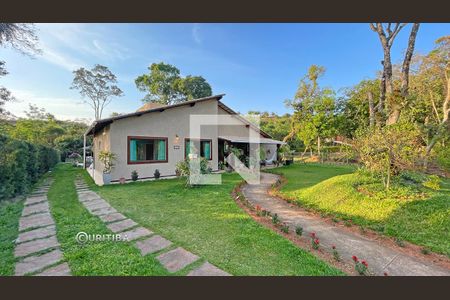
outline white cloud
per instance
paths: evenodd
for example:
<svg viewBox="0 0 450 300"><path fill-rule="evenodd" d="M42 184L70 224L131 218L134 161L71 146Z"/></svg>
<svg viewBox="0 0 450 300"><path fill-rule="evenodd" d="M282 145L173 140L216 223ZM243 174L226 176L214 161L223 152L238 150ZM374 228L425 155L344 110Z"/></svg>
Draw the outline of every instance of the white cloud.
<svg viewBox="0 0 450 300"><path fill-rule="evenodd" d="M194 40L197 44L202 44L202 39L200 35L200 25L196 23L196 24L193 25L192 32L192 36Z"/></svg>
<svg viewBox="0 0 450 300"><path fill-rule="evenodd" d="M93 112L89 105L83 103L82 99L78 99L63 97L57 97L45 95L37 95L30 91L12 89L11 91L18 101L14 102L8 102L5 104L5 108L17 117L25 117L24 111L27 111L30 103L44 109L48 112L54 115L58 119L64 120L87 119L90 123L93 119Z"/></svg>
<svg viewBox="0 0 450 300"><path fill-rule="evenodd" d="M111 33L111 30L103 26L95 24L42 24L40 28L46 39L52 46L61 47L77 52L82 55L93 56L100 59L104 59L109 61L120 60L124 60L131 57L129 49L123 46L118 42L114 40L115 35Z"/></svg>
<svg viewBox="0 0 450 300"><path fill-rule="evenodd" d="M86 65L83 61L73 58L72 57L62 53L55 49L48 47L48 45L42 43L41 47L43 51L42 58L51 63L66 69L66 70L71 71Z"/></svg>

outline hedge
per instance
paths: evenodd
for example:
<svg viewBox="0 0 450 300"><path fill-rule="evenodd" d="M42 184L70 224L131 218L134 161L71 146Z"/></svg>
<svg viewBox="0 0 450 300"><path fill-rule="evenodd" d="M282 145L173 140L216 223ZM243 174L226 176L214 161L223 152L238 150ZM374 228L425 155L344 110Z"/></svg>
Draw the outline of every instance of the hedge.
<svg viewBox="0 0 450 300"><path fill-rule="evenodd" d="M20 140L14 139L0 134L0 201L29 191L34 183L38 181L39 177L50 170L59 160L59 154L55 149L40 145L33 144Z"/></svg>

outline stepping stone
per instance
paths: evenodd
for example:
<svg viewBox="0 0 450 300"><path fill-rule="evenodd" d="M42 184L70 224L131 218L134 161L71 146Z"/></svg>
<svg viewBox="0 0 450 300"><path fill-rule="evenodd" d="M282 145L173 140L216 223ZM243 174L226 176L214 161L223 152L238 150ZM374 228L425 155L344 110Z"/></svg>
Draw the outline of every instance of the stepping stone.
<svg viewBox="0 0 450 300"><path fill-rule="evenodd" d="M111 207L106 207L108 208L104 208L93 211L91 211L91 215L92 214L96 216L107 215L107 214L118 213L116 212L118 211Z"/></svg>
<svg viewBox="0 0 450 300"><path fill-rule="evenodd" d="M145 240L136 242L136 246L140 251L142 256L144 256L150 253L154 253L166 248L172 244L172 242L158 235L155 235Z"/></svg>
<svg viewBox="0 0 450 300"><path fill-rule="evenodd" d="M137 226L135 225L139 225L137 223L130 219L125 219L125 220L107 224L107 226L109 229L115 233L119 232L124 231L131 228Z"/></svg>
<svg viewBox="0 0 450 300"><path fill-rule="evenodd" d="M67 263L64 263L57 265L48 269L47 269L44 271L35 275L36 276L71 276L69 265Z"/></svg>
<svg viewBox="0 0 450 300"><path fill-rule="evenodd" d="M162 254L157 257L158 261L170 272L174 272L178 271L191 264L199 259L199 257L184 249L180 247Z"/></svg>
<svg viewBox="0 0 450 300"><path fill-rule="evenodd" d="M231 276L230 274L220 269L213 265L208 262L206 262L199 267L191 271L186 275L188 276Z"/></svg>
<svg viewBox="0 0 450 300"><path fill-rule="evenodd" d="M29 215L31 216L22 217L19 221L19 231L22 231L26 229L37 227L41 227L54 224L54 222L49 213L38 213L40 214Z"/></svg>
<svg viewBox="0 0 450 300"><path fill-rule="evenodd" d="M126 217L120 213L111 213L113 214L101 215L99 217L102 221L106 223L113 222L121 220L126 219Z"/></svg>
<svg viewBox="0 0 450 300"><path fill-rule="evenodd" d="M94 209L98 206L110 205L107 202L100 198L101 199L98 199L90 201L83 203L86 208L96 210ZM103 208L102 206L101 208Z"/></svg>
<svg viewBox="0 0 450 300"><path fill-rule="evenodd" d="M44 201L46 202L41 202L33 205L25 206L22 212L22 216L27 216L31 214L42 212L49 212L49 206L48 201Z"/></svg>
<svg viewBox="0 0 450 300"><path fill-rule="evenodd" d="M24 204L26 206L34 204L41 202L46 201L48 200L46 195L43 195L39 196L32 196L27 198Z"/></svg>
<svg viewBox="0 0 450 300"><path fill-rule="evenodd" d="M42 238L56 234L55 226L51 224L51 226L44 227L25 232L19 234L18 238L16 239L16 243L21 243L40 238Z"/></svg>
<svg viewBox="0 0 450 300"><path fill-rule="evenodd" d="M143 227L139 227L128 231L122 232L121 235L125 240L126 237L127 241L131 241L153 234L153 232Z"/></svg>
<svg viewBox="0 0 450 300"><path fill-rule="evenodd" d="M105 202L94 202L96 203L91 203L85 204L85 207L91 212L95 211L96 210L108 208L112 207L107 203Z"/></svg>
<svg viewBox="0 0 450 300"><path fill-rule="evenodd" d="M79 194L78 197L79 195L79 200L82 202L92 201L93 200L98 200L102 198L96 194Z"/></svg>
<svg viewBox="0 0 450 300"><path fill-rule="evenodd" d="M18 276L24 275L24 274L37 271L54 264L58 262L63 259L62 253L58 248L52 251L39 256L32 256L28 257L21 261L16 264L15 271L15 275Z"/></svg>
<svg viewBox="0 0 450 300"><path fill-rule="evenodd" d="M59 245L58 240L57 242L56 236L49 236L51 237L40 239L34 240L23 243L17 245L14 253L15 257L21 257L44 250L51 248L58 247Z"/></svg>

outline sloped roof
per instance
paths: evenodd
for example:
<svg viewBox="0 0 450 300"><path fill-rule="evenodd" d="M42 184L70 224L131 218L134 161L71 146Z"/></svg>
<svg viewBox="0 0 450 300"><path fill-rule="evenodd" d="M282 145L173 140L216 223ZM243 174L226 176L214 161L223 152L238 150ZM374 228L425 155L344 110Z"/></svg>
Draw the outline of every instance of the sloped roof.
<svg viewBox="0 0 450 300"><path fill-rule="evenodd" d="M233 110L224 104L220 101L225 94L221 94L213 96L195 99L170 105L161 105L153 103L148 103L144 105L135 112L131 113L103 119L97 120L93 122L84 135L90 135L101 130L106 126L117 120L123 119L131 117L140 116L144 114L155 112L161 112L165 110L177 107L188 105L193 105L196 103L211 100L217 100L220 107L227 112L232 115L234 115L238 118L244 123L250 126L254 129L260 132L263 136L267 138L271 138L271 136L263 131L254 124L245 119L240 116Z"/></svg>

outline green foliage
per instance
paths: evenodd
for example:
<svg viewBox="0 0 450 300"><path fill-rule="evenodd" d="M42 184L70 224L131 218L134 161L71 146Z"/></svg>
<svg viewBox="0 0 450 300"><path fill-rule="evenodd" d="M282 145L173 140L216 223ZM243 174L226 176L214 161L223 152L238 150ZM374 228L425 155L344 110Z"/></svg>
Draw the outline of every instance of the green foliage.
<svg viewBox="0 0 450 300"><path fill-rule="evenodd" d="M150 72L136 78L135 83L137 87L140 91L147 92L147 94L143 100L145 102L155 102L167 105L198 98L207 97L212 95L212 90L210 86L202 76L193 76L189 75L184 78L180 76L180 70L173 65L162 63L154 63L148 68Z"/></svg>
<svg viewBox="0 0 450 300"><path fill-rule="evenodd" d="M417 162L424 152L419 133L413 125L407 123L403 123L370 130L363 131L359 133L355 144L356 149L358 152L360 160L369 171L382 177L386 188L389 189L391 177L398 174L402 171L407 170L413 170L418 169Z"/></svg>
<svg viewBox="0 0 450 300"><path fill-rule="evenodd" d="M422 183L422 185L428 188L435 190L440 190L440 182L441 182L440 178L436 175L430 175L426 181Z"/></svg>
<svg viewBox="0 0 450 300"><path fill-rule="evenodd" d="M18 235L19 219L20 218L23 206L23 201L11 202L13 201L5 201L0 203L0 262L1 260L0 269L0 276L10 276L14 275L14 268L16 260L14 256L15 241Z"/></svg>
<svg viewBox="0 0 450 300"><path fill-rule="evenodd" d="M192 159L186 158L185 160L181 161L180 161L176 164L176 168L180 175L186 177L186 186L192 186L190 176L194 176L193 177L197 176L211 173L211 169L208 166L208 161L206 158L200 157L201 158ZM200 173L191 174L190 166L191 160L194 164L196 163L200 164L199 165ZM195 178L193 180L195 183Z"/></svg>
<svg viewBox="0 0 450 300"><path fill-rule="evenodd" d="M110 173L115 165L114 162L115 161L117 156L113 153L109 151L100 151L99 156L99 160L103 165L103 173L107 174Z"/></svg>
<svg viewBox="0 0 450 300"><path fill-rule="evenodd" d="M268 228L261 225L239 207L230 194L234 187L243 180L238 174L222 174L222 185L205 185L194 188L186 188L183 178L140 182L135 184L95 187L97 192L116 209L142 226L151 229L172 242L177 246L182 246L234 276L257 275L263 276L272 275L341 275L342 273ZM78 258L80 249L70 253L73 262L87 264ZM61 230L69 231L74 226L61 226ZM135 268L136 263L126 264L125 268ZM67 234L67 242L74 240L72 235ZM72 212L62 207L61 212ZM90 262L99 261L89 256ZM144 258L153 257L157 255L148 254ZM100 251L93 251L94 255L98 256ZM60 204L69 203L61 199ZM78 220L81 225L85 220ZM103 232L92 230L88 232ZM139 251L133 250L140 256ZM75 230L81 230L78 226Z"/></svg>
<svg viewBox="0 0 450 300"><path fill-rule="evenodd" d="M301 226L297 226L295 229L295 233L299 236L302 236L303 232L303 228Z"/></svg>
<svg viewBox="0 0 450 300"><path fill-rule="evenodd" d="M440 144L435 147L436 159L439 165L440 166L445 170L449 172L450 172L450 148L448 143L450 143L450 137L447 142L446 146L444 146Z"/></svg>
<svg viewBox="0 0 450 300"><path fill-rule="evenodd" d="M36 183L39 177L54 167L59 160L59 155L55 149L40 145L36 145L23 141L0 135L0 201L28 191L34 183Z"/></svg>
<svg viewBox="0 0 450 300"><path fill-rule="evenodd" d="M133 181L137 181L139 176L137 171L135 170L134 169L131 173L131 178Z"/></svg>
<svg viewBox="0 0 450 300"><path fill-rule="evenodd" d="M419 245L427 247L436 252L450 255L450 219L448 218L450 181L444 178L441 184L441 190L437 191L426 189L420 184L408 184L402 180L394 180L390 190L386 191L381 182L374 180L372 176L366 176L362 173L346 174L353 171L349 166L335 166L315 164L305 164L273 169L273 172L282 172L288 181L281 189L281 195L306 208L343 220L351 220L353 224L377 231L386 235L399 238Z"/></svg>
<svg viewBox="0 0 450 300"><path fill-rule="evenodd" d="M293 100L287 101L287 104L295 110L294 117L295 131L299 139L304 143L305 147L311 147L313 143L317 142L319 153L320 151L320 140L335 135L337 132L335 124L336 120L335 115L336 103L334 91L328 88L320 88L318 84L318 79L323 75L325 71L324 67L313 65L309 69L307 75L301 79L297 92Z"/></svg>

